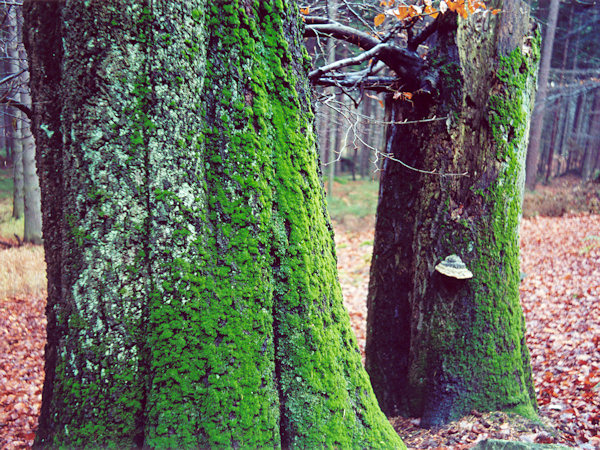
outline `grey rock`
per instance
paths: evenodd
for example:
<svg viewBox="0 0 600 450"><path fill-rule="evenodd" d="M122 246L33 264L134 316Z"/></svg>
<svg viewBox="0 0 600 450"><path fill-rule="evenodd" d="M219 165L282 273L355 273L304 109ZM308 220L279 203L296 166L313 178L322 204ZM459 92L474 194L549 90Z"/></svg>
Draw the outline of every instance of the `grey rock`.
<svg viewBox="0 0 600 450"><path fill-rule="evenodd" d="M535 443L512 441L491 439L487 439L479 442L473 449L476 450L519 450L542 449L568 449L572 447L554 444L539 444Z"/></svg>

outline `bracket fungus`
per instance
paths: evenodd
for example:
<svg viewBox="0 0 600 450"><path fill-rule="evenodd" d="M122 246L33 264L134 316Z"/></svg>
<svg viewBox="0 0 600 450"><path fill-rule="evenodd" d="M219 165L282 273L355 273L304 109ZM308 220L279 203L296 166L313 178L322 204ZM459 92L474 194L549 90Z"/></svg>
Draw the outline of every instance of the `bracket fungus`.
<svg viewBox="0 0 600 450"><path fill-rule="evenodd" d="M455 254L453 254L446 257L445 259L435 266L435 270L444 275L451 278L460 279L468 279L473 277L473 273L469 270L459 256Z"/></svg>

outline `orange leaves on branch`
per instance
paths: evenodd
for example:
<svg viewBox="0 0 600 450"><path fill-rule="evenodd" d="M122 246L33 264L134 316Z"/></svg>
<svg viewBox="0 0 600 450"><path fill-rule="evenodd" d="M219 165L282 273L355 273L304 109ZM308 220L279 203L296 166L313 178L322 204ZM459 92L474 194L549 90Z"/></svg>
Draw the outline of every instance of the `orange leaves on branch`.
<svg viewBox="0 0 600 450"><path fill-rule="evenodd" d="M310 11L310 8L308 7L304 8L300 8L299 10L302 15L308 15Z"/></svg>
<svg viewBox="0 0 600 450"><path fill-rule="evenodd" d="M424 13L431 16L431 17L435 18L439 15L440 11L439 11L432 6L432 0L424 0L424 4L425 6L423 10Z"/></svg>
<svg viewBox="0 0 600 450"><path fill-rule="evenodd" d="M384 107L384 103L380 98L375 95L367 93L365 93L366 96L373 99L377 100L381 107Z"/></svg>
<svg viewBox="0 0 600 450"><path fill-rule="evenodd" d="M406 4L404 1L396 6L396 0L380 0L380 6L388 8L382 14L378 14L374 19L375 26L380 26L384 21L387 16L392 16L401 21L414 18L420 18L424 16L430 16L436 19L439 14L443 14L449 10L455 12L464 18L477 11L487 9L485 3L481 0L440 0L438 8L433 6L433 0L418 0L413 4ZM493 15L501 11L496 9L491 11Z"/></svg>
<svg viewBox="0 0 600 450"><path fill-rule="evenodd" d="M447 0L446 5L447 3L448 10L451 11L455 12L461 16L461 17L466 18L468 17L468 12L467 7L464 0L456 0L458 1Z"/></svg>
<svg viewBox="0 0 600 450"><path fill-rule="evenodd" d="M393 94L393 98L394 100L398 100L398 99L412 103L413 94L410 92L402 92L398 91Z"/></svg>
<svg viewBox="0 0 600 450"><path fill-rule="evenodd" d="M454 1L450 0L447 0L446 3L448 10L457 12L462 18L467 18L469 14L472 14L477 11L487 9L486 5L482 1L476 0L458 0Z"/></svg>
<svg viewBox="0 0 600 450"><path fill-rule="evenodd" d="M480 9L487 9L486 5L483 2L479 1L472 1L474 2L469 2L469 9L470 13L474 13L476 11Z"/></svg>
<svg viewBox="0 0 600 450"><path fill-rule="evenodd" d="M393 12L394 16L399 20L403 20L409 17L411 17L412 8L410 7L404 6L400 6L395 10Z"/></svg>

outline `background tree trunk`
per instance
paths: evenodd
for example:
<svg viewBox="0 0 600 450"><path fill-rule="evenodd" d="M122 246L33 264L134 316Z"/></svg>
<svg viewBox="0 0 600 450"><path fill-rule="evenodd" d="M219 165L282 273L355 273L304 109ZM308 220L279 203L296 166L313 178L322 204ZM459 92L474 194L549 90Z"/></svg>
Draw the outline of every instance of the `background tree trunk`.
<svg viewBox="0 0 600 450"><path fill-rule="evenodd" d="M19 124L22 147L24 210L24 242L36 244L42 244L42 227L41 196L40 187L36 164L36 150L35 141L31 129L31 121L21 112L19 112L20 119ZM29 83L28 69L21 76L21 91L19 97L21 103L29 109L32 105L29 90ZM20 59L26 70L27 67L27 57L24 47L19 52Z"/></svg>
<svg viewBox="0 0 600 450"><path fill-rule="evenodd" d="M327 161L326 171L327 177L327 195L330 199L333 195L334 187L335 169L336 165L339 134L339 118L337 112L331 107L327 107L325 111L328 115L328 122ZM333 63L336 59L336 51L335 40L332 38L328 38L326 43L327 63ZM338 10L338 0L327 0L327 17L332 20L337 20ZM336 88L331 88L331 95L334 96L333 104L337 105L336 99L340 97L335 95Z"/></svg>
<svg viewBox="0 0 600 450"><path fill-rule="evenodd" d="M15 219L20 219L24 213L24 190L23 157L23 151L22 140L20 137L20 131L15 130L12 134L14 145L12 149L13 175L13 206L12 217Z"/></svg>
<svg viewBox="0 0 600 450"><path fill-rule="evenodd" d="M590 117L590 138L585 147L585 151L582 166L582 179L584 182L589 181L594 173L596 159L599 153L600 143L600 88L597 88L594 93L594 99Z"/></svg>
<svg viewBox="0 0 600 450"><path fill-rule="evenodd" d="M14 113L14 108L7 105L8 104L3 104L1 109L3 117L0 121L0 125L3 129L4 138L3 143L4 143L7 159L14 160L13 141L13 128L11 120L11 117ZM6 57L6 61L1 65L5 73L9 73L10 69L10 60L7 52Z"/></svg>
<svg viewBox="0 0 600 450"><path fill-rule="evenodd" d="M15 107L7 107L4 119L7 142L10 138L13 163L13 218L18 219L22 217L24 213L24 194L23 145L21 129L21 114ZM5 6L5 17L7 40L6 44L7 50L7 62L5 66L7 70L7 75L17 74L19 70L19 66L18 62L19 56L18 51L17 24L17 15L15 6ZM9 84L8 91L9 96L13 96L19 101L19 92L15 82Z"/></svg>
<svg viewBox="0 0 600 450"><path fill-rule="evenodd" d="M534 111L531 120L530 139L527 153L526 166L526 175L527 187L533 191L537 183L538 168L540 157L540 145L543 126L544 113L548 88L548 81L551 64L553 46L557 23L560 0L551 0L546 30L544 34L543 44L538 81L538 89L536 97Z"/></svg>
<svg viewBox="0 0 600 450"><path fill-rule="evenodd" d="M229 2L105 0L101 2L72 1L67 3L31 1L26 8L36 134L42 179L45 242L49 284L46 374L37 444L70 447L97 446L173 448L202 447L403 447L398 437L376 404L342 301L336 273L335 249L318 171L309 96L295 4L264 0L239 7Z"/></svg>
<svg viewBox="0 0 600 450"><path fill-rule="evenodd" d="M519 301L519 256L518 233L524 183L524 162L537 68L538 43L529 30L528 6L520 1L492 1L487 7L502 9L502 15L474 15L455 28L455 16L449 15L429 49L440 66L439 97L432 100L414 95L414 105L386 99L389 121L443 118L414 125L393 125L388 128L386 150L404 164L386 158L383 163L368 300L366 366L382 409L388 414L400 413L421 416L422 426L443 424L473 410L509 410L533 417L537 410L525 334L524 320ZM454 280L435 271L434 267L449 254L458 254L475 276L469 280ZM436 170L434 175L407 168L405 164L421 170ZM450 175L467 171L467 176Z"/></svg>
<svg viewBox="0 0 600 450"><path fill-rule="evenodd" d="M370 147L374 147L375 142L375 133L372 131L377 127L371 123L373 114L372 111L372 100L368 97L364 97L361 106L362 115L365 116L362 137L364 143L360 146L359 155L359 161L360 175L363 179L370 175L370 174L374 169L371 162L375 157L371 158L372 151Z"/></svg>

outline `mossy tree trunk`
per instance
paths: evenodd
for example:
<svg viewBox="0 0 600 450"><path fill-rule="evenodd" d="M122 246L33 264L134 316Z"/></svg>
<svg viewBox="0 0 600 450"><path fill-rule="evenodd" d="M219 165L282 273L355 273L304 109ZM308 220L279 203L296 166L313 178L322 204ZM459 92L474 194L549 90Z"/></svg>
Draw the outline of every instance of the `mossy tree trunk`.
<svg viewBox="0 0 600 450"><path fill-rule="evenodd" d="M519 301L519 250L518 237L524 181L525 154L538 60L537 40L530 29L527 5L515 0L489 1L488 8L501 8L501 15L476 14L464 20L449 16L431 47L431 60L440 65L439 97L432 99L415 97L412 103L387 99L388 118L393 121L433 119L422 123L391 125L387 132L387 150L394 158L417 169L435 171L434 175L419 172L389 158L383 162L369 294L366 366L383 411L422 417L422 425L437 425L459 417L471 410L513 410L532 417L537 409L525 336L525 324ZM433 270L449 254L458 254L475 276L469 280L451 279Z"/></svg>
<svg viewBox="0 0 600 450"><path fill-rule="evenodd" d="M35 2L25 4L43 201L45 243L48 266L48 342L46 350L46 374L37 444L70 447L97 446L177 448L198 447L402 447L401 442L377 406L341 300L332 235L319 179L311 110L295 4L274 0L250 2L172 0Z"/></svg>

